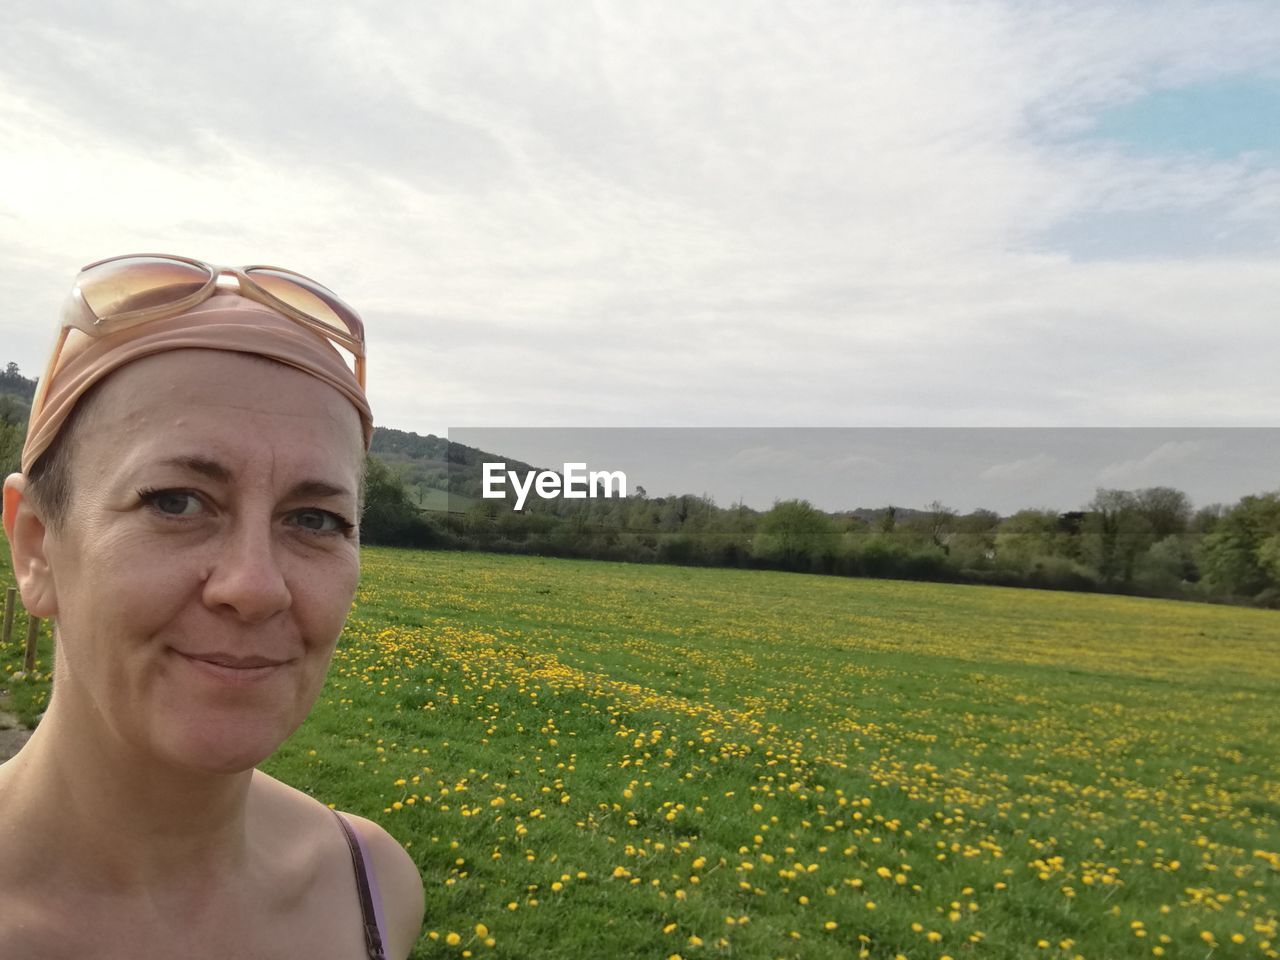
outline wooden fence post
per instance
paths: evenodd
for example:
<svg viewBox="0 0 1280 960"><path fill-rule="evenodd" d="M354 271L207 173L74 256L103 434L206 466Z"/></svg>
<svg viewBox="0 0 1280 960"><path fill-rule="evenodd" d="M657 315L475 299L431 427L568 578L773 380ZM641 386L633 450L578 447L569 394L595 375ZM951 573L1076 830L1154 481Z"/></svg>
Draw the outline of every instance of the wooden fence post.
<svg viewBox="0 0 1280 960"><path fill-rule="evenodd" d="M29 673L34 672L36 664L37 641L40 623L40 619L30 614L28 619L24 669Z"/></svg>
<svg viewBox="0 0 1280 960"><path fill-rule="evenodd" d="M5 595L5 602L3 618L3 630L0 636L0 644L7 645L11 642L13 622L17 600L15 587L7 587Z"/></svg>

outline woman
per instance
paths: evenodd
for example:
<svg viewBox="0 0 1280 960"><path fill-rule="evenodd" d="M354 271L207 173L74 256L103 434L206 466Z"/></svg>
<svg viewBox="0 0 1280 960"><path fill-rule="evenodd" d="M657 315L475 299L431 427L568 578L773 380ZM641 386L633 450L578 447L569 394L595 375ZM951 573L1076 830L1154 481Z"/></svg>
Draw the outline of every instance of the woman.
<svg viewBox="0 0 1280 960"><path fill-rule="evenodd" d="M0 958L404 958L419 935L423 910L422 880L397 841L371 821L339 813L254 769L301 724L318 694L357 585L360 481L373 421L363 392L363 330L355 312L314 281L273 267L230 270L176 257L144 256L105 260L82 271L35 401L20 473L4 482L4 524L23 601L30 613L56 622L54 693L42 721L20 753L0 768Z"/></svg>

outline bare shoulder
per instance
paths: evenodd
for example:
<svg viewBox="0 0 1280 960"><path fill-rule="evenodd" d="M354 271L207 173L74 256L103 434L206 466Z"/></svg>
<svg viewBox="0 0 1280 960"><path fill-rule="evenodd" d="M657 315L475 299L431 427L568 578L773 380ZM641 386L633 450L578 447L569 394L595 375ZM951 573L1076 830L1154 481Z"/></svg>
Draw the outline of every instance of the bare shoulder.
<svg viewBox="0 0 1280 960"><path fill-rule="evenodd" d="M360 834L372 860L371 868L375 874L381 895L390 943L388 952L393 957L406 957L420 935L424 913L424 889L420 873L415 863L399 842L377 823L353 814L343 813Z"/></svg>
<svg viewBox="0 0 1280 960"><path fill-rule="evenodd" d="M344 812L343 816L358 832L371 860L369 867L376 879L387 929L387 955L395 960L407 957L420 934L424 911L424 896L422 880L416 865L398 841L376 823L363 817ZM333 850L343 846L331 812L314 798L259 771L255 771L252 790L256 792L264 809L272 808L276 824L290 824L295 829L306 829L319 836L333 836ZM341 855L350 873L350 854L344 850Z"/></svg>

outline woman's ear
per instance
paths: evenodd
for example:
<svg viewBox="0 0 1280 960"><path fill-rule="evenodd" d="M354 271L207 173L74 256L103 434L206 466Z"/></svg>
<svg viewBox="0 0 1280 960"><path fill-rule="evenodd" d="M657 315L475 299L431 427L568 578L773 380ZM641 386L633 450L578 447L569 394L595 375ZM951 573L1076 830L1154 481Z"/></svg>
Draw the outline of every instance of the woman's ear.
<svg viewBox="0 0 1280 960"><path fill-rule="evenodd" d="M57 610L56 593L46 550L46 526L27 491L27 477L16 472L5 479L3 495L3 527L9 543L12 563L24 607L34 616L45 618L55 617Z"/></svg>

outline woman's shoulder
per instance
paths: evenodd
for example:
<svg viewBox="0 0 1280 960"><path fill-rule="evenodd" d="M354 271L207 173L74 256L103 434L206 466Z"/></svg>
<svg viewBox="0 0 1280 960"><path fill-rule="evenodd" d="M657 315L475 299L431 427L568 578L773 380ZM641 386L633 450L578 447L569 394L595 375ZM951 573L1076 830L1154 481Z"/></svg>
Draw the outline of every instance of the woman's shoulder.
<svg viewBox="0 0 1280 960"><path fill-rule="evenodd" d="M378 824L358 815L343 813L348 822L357 830L372 861L368 868L375 874L382 897L388 936L396 949L388 951L392 955L407 955L420 933L424 915L424 889L420 873L415 863L400 843Z"/></svg>
<svg viewBox="0 0 1280 960"><path fill-rule="evenodd" d="M365 865L373 875L380 894L386 927L387 953L390 958L406 957L420 934L424 911L424 890L418 867L399 842L378 824L364 817L344 812L342 816L358 834L370 861ZM256 770L254 777L254 787L265 806L287 813L292 823L309 823L308 832L330 831L334 839L340 838L340 828L331 809L302 792ZM352 869L349 857L345 859L345 869Z"/></svg>

